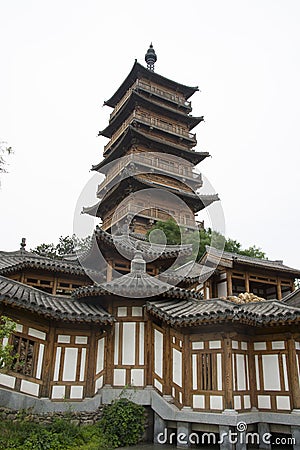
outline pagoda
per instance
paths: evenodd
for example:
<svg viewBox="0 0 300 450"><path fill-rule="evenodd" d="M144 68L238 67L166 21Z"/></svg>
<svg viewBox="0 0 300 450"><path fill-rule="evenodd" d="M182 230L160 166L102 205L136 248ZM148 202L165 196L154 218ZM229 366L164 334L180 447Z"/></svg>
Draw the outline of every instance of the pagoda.
<svg viewBox="0 0 300 450"><path fill-rule="evenodd" d="M101 218L102 222L101 228L110 233L113 227L124 229L125 224L132 233L144 234L158 221L164 221L172 217L178 225L190 229L198 228L194 215L213 202L219 199L217 195L199 195L197 191L203 184L201 174L195 173L193 167L209 156L209 152L196 152L194 148L197 143L196 136L192 131L196 125L203 121L203 116L195 117L191 115L192 108L189 99L198 89L198 87L190 87L168 79L156 73L153 68L157 58L152 43L145 56L147 68L135 61L131 71L111 98L103 103L113 109L108 126L98 133L110 139L104 148L104 159L91 169L105 175L105 179L98 187L97 196L100 200L96 205L84 209L85 213Z"/></svg>

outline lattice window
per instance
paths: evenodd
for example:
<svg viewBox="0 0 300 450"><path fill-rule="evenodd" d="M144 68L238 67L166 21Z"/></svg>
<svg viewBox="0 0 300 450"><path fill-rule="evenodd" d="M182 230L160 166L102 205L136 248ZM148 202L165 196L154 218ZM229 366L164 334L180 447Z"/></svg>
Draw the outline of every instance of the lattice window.
<svg viewBox="0 0 300 450"><path fill-rule="evenodd" d="M28 376L34 376L35 360L36 359L37 347L36 346L38 345L35 341L21 337L17 336L13 336L12 342L13 348L12 352L16 357L13 363L13 370L18 373Z"/></svg>
<svg viewBox="0 0 300 450"><path fill-rule="evenodd" d="M216 353L199 353L200 360L199 389L202 390L217 390L217 363L216 359L217 357Z"/></svg>

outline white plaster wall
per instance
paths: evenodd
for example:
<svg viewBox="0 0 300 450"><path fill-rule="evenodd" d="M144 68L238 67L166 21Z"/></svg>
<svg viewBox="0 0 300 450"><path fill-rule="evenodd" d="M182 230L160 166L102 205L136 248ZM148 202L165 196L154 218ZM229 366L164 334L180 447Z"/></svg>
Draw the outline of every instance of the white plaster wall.
<svg viewBox="0 0 300 450"><path fill-rule="evenodd" d="M245 360L244 355L240 354L236 354L236 360L237 380L237 390L246 390L246 375Z"/></svg>
<svg viewBox="0 0 300 450"><path fill-rule="evenodd" d="M61 347L57 347L56 352L55 364L53 380L56 381L58 381L60 365L61 355Z"/></svg>
<svg viewBox="0 0 300 450"><path fill-rule="evenodd" d="M225 280L224 282L218 283L217 287L218 289L218 295L219 297L223 296L227 296L227 283Z"/></svg>
<svg viewBox="0 0 300 450"><path fill-rule="evenodd" d="M140 365L144 365L144 350L145 342L144 337L145 331L144 333L145 328L145 324L142 322L140 322L139 325L139 332L140 330L139 337L139 363Z"/></svg>
<svg viewBox="0 0 300 450"><path fill-rule="evenodd" d="M65 395L65 386L53 386L52 389L52 398L55 399L64 399Z"/></svg>
<svg viewBox="0 0 300 450"><path fill-rule="evenodd" d="M205 396L203 395L193 395L193 408L200 409L204 409L205 407Z"/></svg>
<svg viewBox="0 0 300 450"><path fill-rule="evenodd" d="M0 373L0 384L4 386L8 387L12 389L14 389L16 380L16 378L9 375L4 374Z"/></svg>
<svg viewBox="0 0 300 450"><path fill-rule="evenodd" d="M119 323L116 323L115 326L115 333L114 350L114 364L117 365L118 365L119 351L119 332L120 328Z"/></svg>
<svg viewBox="0 0 300 450"><path fill-rule="evenodd" d="M88 341L88 337L86 336L76 336L75 339L75 344L79 344L86 345Z"/></svg>
<svg viewBox="0 0 300 450"><path fill-rule="evenodd" d="M97 393L98 389L101 389L103 385L103 375L101 375L95 382L95 393Z"/></svg>
<svg viewBox="0 0 300 450"><path fill-rule="evenodd" d="M271 407L271 400L269 395L258 395L257 400L258 398L258 408L265 409L270 409Z"/></svg>
<svg viewBox="0 0 300 450"><path fill-rule="evenodd" d="M131 382L133 386L144 386L144 369L132 369L131 372Z"/></svg>
<svg viewBox="0 0 300 450"><path fill-rule="evenodd" d="M40 379L41 377L41 373L43 361L44 351L44 344L40 344L39 347L38 357L36 373L36 378Z"/></svg>
<svg viewBox="0 0 300 450"><path fill-rule="evenodd" d="M182 353L178 351L179 350L173 348L172 355L173 353L173 382L177 384L178 386L182 387Z"/></svg>
<svg viewBox="0 0 300 450"><path fill-rule="evenodd" d="M286 410L290 410L291 408L290 401L290 397L288 396L276 396L276 401L277 409Z"/></svg>
<svg viewBox="0 0 300 450"><path fill-rule="evenodd" d="M267 390L281 390L280 383L280 377L279 366L278 355L263 355L262 358L263 375L264 385L264 389Z"/></svg>
<svg viewBox="0 0 300 450"><path fill-rule="evenodd" d="M70 391L70 398L73 399L82 399L83 397L83 386L71 386Z"/></svg>
<svg viewBox="0 0 300 450"><path fill-rule="evenodd" d="M58 335L57 340L58 343L70 343L71 339L70 335Z"/></svg>
<svg viewBox="0 0 300 450"><path fill-rule="evenodd" d="M122 364L125 365L135 365L135 356L136 340L135 342L136 334L136 323L134 322L124 322L123 325L123 330L122 353Z"/></svg>
<svg viewBox="0 0 300 450"><path fill-rule="evenodd" d="M222 390L222 356L223 355L218 353L217 356L217 390Z"/></svg>
<svg viewBox="0 0 300 450"><path fill-rule="evenodd" d="M215 410L222 410L223 408L223 397L221 396L211 395L210 398L210 409Z"/></svg>
<svg viewBox="0 0 300 450"><path fill-rule="evenodd" d="M40 388L39 384L32 382L30 382L26 380L22 380L21 382L20 391L30 395L37 396L39 395L39 388Z"/></svg>
<svg viewBox="0 0 300 450"><path fill-rule="evenodd" d="M80 375L79 379L80 381L84 381L85 377L86 358L86 350L84 347L82 350L81 356L80 371Z"/></svg>
<svg viewBox="0 0 300 450"><path fill-rule="evenodd" d="M198 385L197 374L197 355L193 354L192 357L192 379L193 389L196 390L197 390Z"/></svg>
<svg viewBox="0 0 300 450"><path fill-rule="evenodd" d="M97 374L103 370L104 366L104 342L105 338L102 338L98 340L97 352L96 369L96 374Z"/></svg>
<svg viewBox="0 0 300 450"><path fill-rule="evenodd" d="M29 328L28 331L28 335L31 336L35 337L42 340L46 340L46 333L39 330L37 330L33 328Z"/></svg>
<svg viewBox="0 0 300 450"><path fill-rule="evenodd" d="M77 362L78 354L78 349L76 348L65 348L65 353L63 371L63 375L62 377L63 381L75 381L76 377Z"/></svg>
<svg viewBox="0 0 300 450"><path fill-rule="evenodd" d="M157 375L161 378L163 378L163 334L159 331L155 329L154 332L154 347L155 351L154 364L154 370Z"/></svg>
<svg viewBox="0 0 300 450"><path fill-rule="evenodd" d="M114 369L114 385L117 386L125 386L126 382L126 370L124 369Z"/></svg>

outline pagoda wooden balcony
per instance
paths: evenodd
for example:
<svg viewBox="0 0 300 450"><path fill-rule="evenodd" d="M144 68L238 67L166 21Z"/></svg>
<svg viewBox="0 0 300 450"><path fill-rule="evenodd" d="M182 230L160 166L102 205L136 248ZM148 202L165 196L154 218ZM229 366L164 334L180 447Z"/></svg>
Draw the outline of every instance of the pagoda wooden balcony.
<svg viewBox="0 0 300 450"><path fill-rule="evenodd" d="M118 129L112 136L109 142L104 148L104 155L108 151L114 142L116 142L130 124L135 121L159 130L167 132L177 137L183 138L187 139L191 141L196 145L196 134L192 133L185 129L181 126L174 124L168 123L156 117L148 117L144 115L137 111L133 111L133 112L127 119Z"/></svg>
<svg viewBox="0 0 300 450"><path fill-rule="evenodd" d="M147 156L147 154L143 152L144 153L134 153L121 158L119 161L114 163L108 173L105 179L98 187L97 195L111 182L114 177L118 175L123 171L125 167L132 163L138 163L151 169L157 169L150 173L159 173L164 172L168 176L170 173L180 177L186 180L191 180L197 183L198 187L202 185L202 176L200 173L196 173L191 170L191 168L183 166L176 166L172 164L172 159L169 164L163 161L159 157L151 156ZM147 173L142 168L140 173ZM137 169L136 173L138 174L139 170Z"/></svg>
<svg viewBox="0 0 300 450"><path fill-rule="evenodd" d="M113 111L110 115L110 120L114 117L124 104L130 96L133 91L138 88L155 95L165 100L170 101L176 105L178 104L187 108L189 112L192 110L191 105L191 101L187 101L184 97L171 93L152 85L145 82L141 80L137 80L125 94L121 100L117 104Z"/></svg>
<svg viewBox="0 0 300 450"><path fill-rule="evenodd" d="M161 220L166 221L171 217L168 213L161 210L157 208L152 207L143 209L143 206L136 205L132 203L129 203L118 209L118 211L112 213L105 217L101 226L105 230L109 229L112 226L124 218L131 214L149 219L156 220ZM183 216L174 216L179 226L182 226L194 229L198 228L197 227L197 223L196 221Z"/></svg>

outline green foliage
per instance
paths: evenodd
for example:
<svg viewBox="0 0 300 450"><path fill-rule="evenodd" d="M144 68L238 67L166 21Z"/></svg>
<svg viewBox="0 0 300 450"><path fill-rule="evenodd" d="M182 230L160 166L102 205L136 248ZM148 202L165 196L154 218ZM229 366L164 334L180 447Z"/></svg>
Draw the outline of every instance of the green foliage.
<svg viewBox="0 0 300 450"><path fill-rule="evenodd" d="M104 436L102 431L98 424L92 425L80 426L73 424L68 416L63 418L54 420L52 424L41 424L30 421L30 414L26 417L26 411L24 411L16 421L6 420L0 420L0 450L75 450L100 450L112 448L108 443L109 439Z"/></svg>
<svg viewBox="0 0 300 450"><path fill-rule="evenodd" d="M205 229L204 228L193 232L186 232L183 228L182 230L172 218L166 221L159 221L148 231L147 236L149 237L151 231L157 229L161 230L165 233L167 244L179 245L182 244L192 244L194 255L198 261L205 252L206 246L211 246L218 249L253 257L260 258L266 258L265 253L255 245L243 250L241 245L238 241L228 238L227 239L220 233L209 228Z"/></svg>
<svg viewBox="0 0 300 450"><path fill-rule="evenodd" d="M12 368L13 362L18 355L12 355L12 351L13 349L12 345L8 344L4 346L2 344L4 338L8 339L14 331L16 327L16 323L7 317L5 316L1 316L0 323L0 371L6 371Z"/></svg>
<svg viewBox="0 0 300 450"><path fill-rule="evenodd" d="M54 259L62 259L65 255L76 254L74 253L87 250L90 247L91 239L90 235L85 238L79 238L74 234L71 236L60 236L59 241L56 245L52 243L48 244L44 243L39 245L33 249L31 251L39 255L48 257Z"/></svg>
<svg viewBox="0 0 300 450"><path fill-rule="evenodd" d="M105 435L109 437L111 445L115 448L122 446L136 445L141 440L145 427L145 414L143 406L138 405L126 398L120 398L104 408L102 417L99 423L99 425L102 429Z"/></svg>

